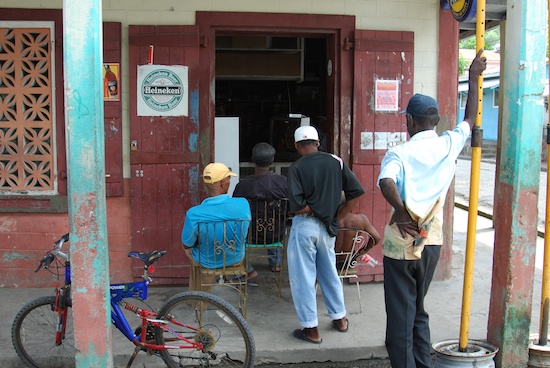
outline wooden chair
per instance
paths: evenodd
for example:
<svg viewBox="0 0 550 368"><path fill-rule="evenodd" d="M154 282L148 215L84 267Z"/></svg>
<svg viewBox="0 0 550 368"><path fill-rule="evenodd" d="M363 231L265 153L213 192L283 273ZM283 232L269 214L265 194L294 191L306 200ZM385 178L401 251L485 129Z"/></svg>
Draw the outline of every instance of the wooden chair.
<svg viewBox="0 0 550 368"><path fill-rule="evenodd" d="M250 220L246 219L205 222L199 223L199 230L198 243L199 257L197 262L192 262L194 277L194 289L210 292L213 288L222 286L231 288L237 291L239 295L239 308L246 319L247 279L247 269L244 261L246 250L246 241Z"/></svg>
<svg viewBox="0 0 550 368"><path fill-rule="evenodd" d="M369 245L371 248L374 244L374 239L369 233L361 229L345 228L339 228L337 237L342 237L344 242L351 245L346 246L347 249L336 252L338 274L342 282L346 279L351 282L352 278L357 286L360 310L362 312L360 287L356 267L359 260L357 259L359 253L363 254Z"/></svg>
<svg viewBox="0 0 550 368"><path fill-rule="evenodd" d="M275 264L277 264L277 255L265 255L268 249L278 250L280 254L279 270L273 272L274 281L276 285L278 293L278 301L280 300L283 277L283 272L284 260L288 230L286 225L288 209L288 199L273 199L269 200L249 200L251 210L252 218L247 245L246 264L248 269L251 252L260 249L264 252L264 255L257 258L275 258Z"/></svg>

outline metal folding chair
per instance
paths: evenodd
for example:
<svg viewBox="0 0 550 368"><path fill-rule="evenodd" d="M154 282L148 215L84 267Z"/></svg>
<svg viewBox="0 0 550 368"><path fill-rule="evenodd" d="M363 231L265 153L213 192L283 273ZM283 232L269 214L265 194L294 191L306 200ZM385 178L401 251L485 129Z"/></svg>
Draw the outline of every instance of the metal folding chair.
<svg viewBox="0 0 550 368"><path fill-rule="evenodd" d="M231 288L239 292L239 308L246 319L247 279L247 269L244 261L246 250L245 246L250 220L246 219L233 220L205 222L199 223L199 235L198 239L199 257L198 262L192 262L194 277L195 289L210 292L213 288L222 286Z"/></svg>
<svg viewBox="0 0 550 368"><path fill-rule="evenodd" d="M251 208L252 220L249 232L247 247L246 261L247 269L250 262L250 253L255 250L262 249L265 255L257 258L272 258L279 267L273 273L274 280L278 291L278 301L280 300L283 277L284 258L288 231L286 225L288 209L288 199L272 199L270 200L249 200ZM270 249L274 251L276 255L269 255L265 254Z"/></svg>
<svg viewBox="0 0 550 368"><path fill-rule="evenodd" d="M370 241L374 245L374 240L370 234L364 230L351 228L338 228L338 237L343 236L348 242L352 242L346 247L350 249L336 252L338 274L342 282L346 279L350 282L354 282L357 286L358 297L359 299L360 312L362 312L360 286L358 281L358 277L356 267L358 263L358 254L363 252L362 251L367 247Z"/></svg>

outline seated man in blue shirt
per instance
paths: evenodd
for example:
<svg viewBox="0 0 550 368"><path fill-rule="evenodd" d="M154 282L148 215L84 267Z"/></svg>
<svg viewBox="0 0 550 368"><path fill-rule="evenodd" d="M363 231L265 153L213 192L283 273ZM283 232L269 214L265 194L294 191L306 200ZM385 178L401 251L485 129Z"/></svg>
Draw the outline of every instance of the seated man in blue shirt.
<svg viewBox="0 0 550 368"><path fill-rule="evenodd" d="M244 259L245 251L245 243L251 216L249 204L245 198L232 198L227 194L229 189L231 176L236 176L224 163L211 163L204 168L203 179L209 195L202 203L189 209L186 214L182 235L182 242L187 255L196 265L208 268L218 268L222 266L223 260L216 260L216 265L212 256L213 244L198 244L198 240L206 239L206 227L199 230L199 223L208 223L220 221L244 219L248 220L242 228L236 229L228 229L227 233L235 234L237 247L236 254L226 256L233 258L237 264ZM194 273L190 271L189 290L201 290L200 280L194 280ZM257 272L253 269L248 272L248 278L251 279L257 276ZM213 239L212 234L209 239Z"/></svg>

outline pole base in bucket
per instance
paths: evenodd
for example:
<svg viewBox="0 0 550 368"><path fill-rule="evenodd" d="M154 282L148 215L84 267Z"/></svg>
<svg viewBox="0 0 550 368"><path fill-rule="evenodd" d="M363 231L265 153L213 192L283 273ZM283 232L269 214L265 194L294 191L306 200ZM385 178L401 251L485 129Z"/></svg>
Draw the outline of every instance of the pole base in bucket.
<svg viewBox="0 0 550 368"><path fill-rule="evenodd" d="M459 348L460 345L459 340L446 340L432 344L432 348L435 352L435 368L458 367L495 368L494 357L498 352L499 348L485 341L477 340L468 340L467 351L462 353Z"/></svg>
<svg viewBox="0 0 550 368"><path fill-rule="evenodd" d="M530 336L529 347L529 355L528 368L545 368L550 367L550 345L539 345L539 335L535 334ZM550 341L550 335L547 339L547 341Z"/></svg>

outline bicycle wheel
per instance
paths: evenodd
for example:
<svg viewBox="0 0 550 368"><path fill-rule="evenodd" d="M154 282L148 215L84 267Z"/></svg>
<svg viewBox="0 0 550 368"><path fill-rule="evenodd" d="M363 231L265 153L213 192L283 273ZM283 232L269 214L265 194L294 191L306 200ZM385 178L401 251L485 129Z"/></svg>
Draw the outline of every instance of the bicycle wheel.
<svg viewBox="0 0 550 368"><path fill-rule="evenodd" d="M11 332L13 345L18 355L28 367L47 368L74 367L76 351L74 341L74 332L72 308L68 308L65 338L60 346L56 346L56 329L58 314L54 310L56 296L46 296L34 300L25 305L17 314L14 320Z"/></svg>
<svg viewBox="0 0 550 368"><path fill-rule="evenodd" d="M219 367L243 367L250 368L254 366L255 346L252 333L248 325L240 313L226 301L209 293L193 291L176 294L164 303L156 318L166 321L166 326L190 340L203 343L202 351L188 348L162 350L158 351L168 367L214 366ZM157 344L174 346L185 345L185 341L180 340L170 333L163 330L159 327L155 327L155 336ZM178 325L183 323L185 327Z"/></svg>

